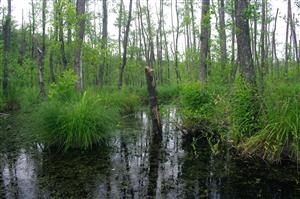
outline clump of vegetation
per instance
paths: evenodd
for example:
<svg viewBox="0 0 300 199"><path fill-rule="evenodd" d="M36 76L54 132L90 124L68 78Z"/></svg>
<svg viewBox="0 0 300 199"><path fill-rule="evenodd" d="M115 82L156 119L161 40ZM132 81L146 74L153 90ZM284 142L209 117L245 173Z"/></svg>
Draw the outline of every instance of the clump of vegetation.
<svg viewBox="0 0 300 199"><path fill-rule="evenodd" d="M101 100L103 104L109 107L114 107L122 114L124 114L133 113L140 104L140 100L139 96L134 93L124 89L124 90L112 92L101 92L100 95Z"/></svg>
<svg viewBox="0 0 300 199"><path fill-rule="evenodd" d="M87 149L104 141L111 132L117 121L118 115L117 111L109 106L105 102L99 95L90 92L86 92L82 95L79 94L75 95L74 86L76 80L75 75L73 75L71 71L66 71L62 77L59 80L57 84L52 84L49 94L49 100L41 104L37 113L37 122L39 126L37 136L38 139L47 146L55 146L60 149L66 150L73 148Z"/></svg>
<svg viewBox="0 0 300 199"><path fill-rule="evenodd" d="M200 128L206 127L211 120L214 113L214 101L212 93L204 86L202 85L198 82L190 84L187 84L182 86L180 96L181 94L181 113L184 125L188 129L192 127L196 127L202 129Z"/></svg>
<svg viewBox="0 0 300 199"><path fill-rule="evenodd" d="M300 142L300 86L299 84L288 85L284 84L277 84L279 85L269 87L266 90L264 99L264 105L265 109L263 117L263 128L259 130L255 136L249 138L245 143L241 145L245 154L254 154L270 161L278 161L286 157L292 159L299 160L299 156L300 152L299 148Z"/></svg>
<svg viewBox="0 0 300 199"><path fill-rule="evenodd" d="M179 90L179 86L175 84L174 85L158 86L157 89L157 93L158 103L161 104L166 104L174 102L178 99L180 93Z"/></svg>
<svg viewBox="0 0 300 199"><path fill-rule="evenodd" d="M251 136L257 132L260 127L260 120L259 116L260 110L259 98L256 91L243 82L238 81L234 86L232 95L230 101L231 111L230 115L231 119L231 124L232 136L237 142L242 138Z"/></svg>
<svg viewBox="0 0 300 199"><path fill-rule="evenodd" d="M42 128L39 137L47 146L56 146L65 150L72 148L77 148L86 149L91 147L104 141L111 132L111 131L116 124L118 115L114 110L105 106L101 102L101 98L96 96L90 95L88 93L84 93L82 97L77 101L73 101L72 103L66 103L56 100L49 101L42 104L39 113L41 120L40 124Z"/></svg>

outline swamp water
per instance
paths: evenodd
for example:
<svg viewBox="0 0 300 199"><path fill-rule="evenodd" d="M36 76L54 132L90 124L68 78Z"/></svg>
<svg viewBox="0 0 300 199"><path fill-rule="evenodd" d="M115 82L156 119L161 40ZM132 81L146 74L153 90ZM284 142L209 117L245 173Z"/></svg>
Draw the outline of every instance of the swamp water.
<svg viewBox="0 0 300 199"><path fill-rule="evenodd" d="M134 116L125 119L124 124L109 141L108 145L89 152L83 152L75 151L62 154L43 152L39 146L24 143L22 138L13 128L13 124L2 123L0 133L0 198L116 198L206 198L217 199L226 198L230 199L237 198L247 199L260 198L268 198L272 199L283 198L300 198L300 176L295 165L289 164L274 167L262 162L247 160L240 160L225 154L214 155L206 144L199 144L197 152L193 151L190 143L186 143L182 137L182 133L176 130L174 122L179 120L176 116L176 109L168 109L163 116L163 135L161 139L151 135L151 127L148 115L144 112L137 112Z"/></svg>

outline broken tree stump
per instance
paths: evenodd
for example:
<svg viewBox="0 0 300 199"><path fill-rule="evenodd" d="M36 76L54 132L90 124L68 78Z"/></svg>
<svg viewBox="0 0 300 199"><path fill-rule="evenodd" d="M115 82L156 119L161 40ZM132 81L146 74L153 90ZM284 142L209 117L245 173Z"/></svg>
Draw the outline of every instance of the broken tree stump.
<svg viewBox="0 0 300 199"><path fill-rule="evenodd" d="M154 71L152 68L148 67L145 68L145 72L147 83L148 92L150 108L151 116L153 131L157 134L161 135L162 133L162 126L160 116L159 109L157 101L156 93L155 88Z"/></svg>

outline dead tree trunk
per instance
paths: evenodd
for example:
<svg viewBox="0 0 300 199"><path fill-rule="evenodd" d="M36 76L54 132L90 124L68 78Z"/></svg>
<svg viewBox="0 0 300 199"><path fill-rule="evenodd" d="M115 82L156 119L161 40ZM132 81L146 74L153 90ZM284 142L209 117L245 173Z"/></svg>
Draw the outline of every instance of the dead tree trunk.
<svg viewBox="0 0 300 199"><path fill-rule="evenodd" d="M156 94L155 87L154 71L152 68L148 67L145 68L145 72L147 83L147 84L149 99L151 115L153 130L156 134L161 135L162 133L162 127L159 110Z"/></svg>
<svg viewBox="0 0 300 199"><path fill-rule="evenodd" d="M40 92L40 96L42 97L46 97L45 86L43 75L43 70L44 54L42 50L41 50L38 42L35 36L34 35L32 41L33 39L34 44L33 44L36 50L37 56L36 54L37 59L38 69L38 76Z"/></svg>

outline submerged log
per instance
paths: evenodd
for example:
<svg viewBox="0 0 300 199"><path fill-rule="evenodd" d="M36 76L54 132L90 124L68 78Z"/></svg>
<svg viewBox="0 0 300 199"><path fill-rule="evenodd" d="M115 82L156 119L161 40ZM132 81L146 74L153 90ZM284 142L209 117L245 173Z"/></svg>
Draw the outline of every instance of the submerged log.
<svg viewBox="0 0 300 199"><path fill-rule="evenodd" d="M162 126L160 116L159 109L157 101L156 93L155 88L154 71L152 68L148 67L145 68L145 73L147 82L147 86L148 90L149 100L151 115L152 124L153 128L153 132L160 135L162 134Z"/></svg>

